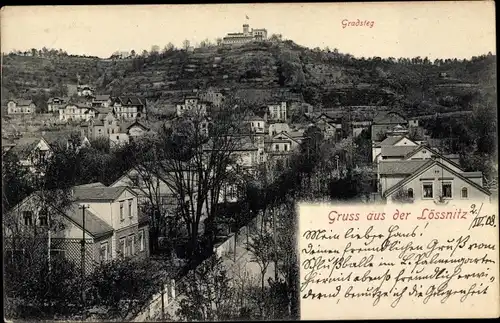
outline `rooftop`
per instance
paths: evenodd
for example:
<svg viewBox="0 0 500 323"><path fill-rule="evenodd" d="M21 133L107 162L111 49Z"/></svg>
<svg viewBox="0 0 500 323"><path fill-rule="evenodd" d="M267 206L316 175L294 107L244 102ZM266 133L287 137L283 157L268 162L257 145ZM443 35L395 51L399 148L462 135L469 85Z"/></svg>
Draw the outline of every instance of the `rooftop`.
<svg viewBox="0 0 500 323"><path fill-rule="evenodd" d="M113 228L91 211L87 208L84 212L85 212L85 230L97 237L113 231ZM65 211L65 215L79 226L83 228L83 212L80 208L78 204L74 203Z"/></svg>
<svg viewBox="0 0 500 323"><path fill-rule="evenodd" d="M73 188L73 197L78 201L113 201L117 199L123 192L128 187L77 187L79 186Z"/></svg>
<svg viewBox="0 0 500 323"><path fill-rule="evenodd" d="M381 151L381 155L384 157L404 157L411 152L418 148L418 146L382 146Z"/></svg>
<svg viewBox="0 0 500 323"><path fill-rule="evenodd" d="M403 136L397 135L399 136L390 136L383 140L380 144L380 146L392 146L405 137Z"/></svg>
<svg viewBox="0 0 500 323"><path fill-rule="evenodd" d="M386 161L383 160L379 162L379 166L378 173L381 175L410 175L418 169L427 163L434 161L432 160L408 160Z"/></svg>
<svg viewBox="0 0 500 323"><path fill-rule="evenodd" d="M374 117L373 122L375 124L403 124L407 123L407 120L400 114L396 112L390 111L381 111Z"/></svg>

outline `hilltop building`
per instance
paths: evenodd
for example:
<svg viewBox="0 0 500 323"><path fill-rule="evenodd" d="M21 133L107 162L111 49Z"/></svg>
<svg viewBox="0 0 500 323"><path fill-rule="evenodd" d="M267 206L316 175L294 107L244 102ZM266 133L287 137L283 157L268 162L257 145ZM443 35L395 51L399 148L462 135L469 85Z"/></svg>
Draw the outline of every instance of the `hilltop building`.
<svg viewBox="0 0 500 323"><path fill-rule="evenodd" d="M247 43L255 41L262 41L267 39L267 29L249 29L249 24L243 24L243 33L229 33L222 39L222 44L226 45L241 44Z"/></svg>

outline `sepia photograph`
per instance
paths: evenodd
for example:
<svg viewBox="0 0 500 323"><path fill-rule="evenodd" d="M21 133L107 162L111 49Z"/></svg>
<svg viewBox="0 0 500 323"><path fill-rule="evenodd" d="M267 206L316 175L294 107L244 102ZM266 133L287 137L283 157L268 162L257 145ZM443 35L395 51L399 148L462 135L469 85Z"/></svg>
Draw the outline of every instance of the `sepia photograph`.
<svg viewBox="0 0 500 323"><path fill-rule="evenodd" d="M500 314L498 275L498 148L495 9L493 1L393 2L367 3L250 3L228 4L7 6L1 8L1 79L3 306L5 321L167 322L178 321L243 321L386 318L441 318L454 313L463 318L479 315L479 302L498 305L484 315Z"/></svg>

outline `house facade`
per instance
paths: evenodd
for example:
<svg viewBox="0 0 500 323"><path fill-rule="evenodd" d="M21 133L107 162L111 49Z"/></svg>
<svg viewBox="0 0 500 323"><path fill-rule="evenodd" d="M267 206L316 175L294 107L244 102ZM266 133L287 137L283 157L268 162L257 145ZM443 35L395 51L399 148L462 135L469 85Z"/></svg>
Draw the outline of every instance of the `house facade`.
<svg viewBox="0 0 500 323"><path fill-rule="evenodd" d="M119 96L113 100L111 107L113 108L113 112L117 119L121 120L125 120L146 119L146 101L145 99L133 96Z"/></svg>
<svg viewBox="0 0 500 323"><path fill-rule="evenodd" d="M491 194L483 185L483 177L481 172L466 172L451 166L442 160L427 159L429 160L421 160L390 162L386 162L382 161L380 165L385 169L379 171L383 196L388 203L397 203L403 195L407 201L412 202L430 200L428 201L467 200L476 202L485 201L490 201ZM396 166L394 165L384 165L387 163L407 163L406 167L401 165L398 172L387 172L388 168ZM414 169L410 171L410 164Z"/></svg>
<svg viewBox="0 0 500 323"><path fill-rule="evenodd" d="M34 102L31 100L17 99L15 100L11 100L7 102L7 114L11 115L22 114L20 115L27 114L34 114L36 111L36 106Z"/></svg>
<svg viewBox="0 0 500 323"><path fill-rule="evenodd" d="M288 117L287 110L287 102L283 101L281 103L269 104L268 107L268 121L281 121L286 122Z"/></svg>
<svg viewBox="0 0 500 323"><path fill-rule="evenodd" d="M222 40L222 44L227 45L231 45L242 44L254 41L262 41L267 39L267 29L250 29L248 24L243 24L243 33L228 33Z"/></svg>
<svg viewBox="0 0 500 323"><path fill-rule="evenodd" d="M207 113L207 103L203 101L202 101L197 97L185 97L183 103L180 103L176 105L176 114L178 117L188 112L191 113L201 116L205 116Z"/></svg>
<svg viewBox="0 0 500 323"><path fill-rule="evenodd" d="M110 96L111 95L104 94L106 95L95 95L92 99L92 107L98 108L101 107L107 108L111 106L112 100Z"/></svg>
<svg viewBox="0 0 500 323"><path fill-rule="evenodd" d="M148 225L140 220L137 195L128 187L108 187L100 185L90 187L86 185L78 186L73 189L73 199L80 205L86 205L89 211L95 214L109 226L114 230L110 240L107 244L101 244L101 249L107 249L107 259L113 259L118 257L145 256L149 256L147 237Z"/></svg>
<svg viewBox="0 0 500 323"><path fill-rule="evenodd" d="M224 96L222 92L214 88L210 88L200 93L200 99L203 101L210 102L213 106L218 108L221 107L224 101Z"/></svg>
<svg viewBox="0 0 500 323"><path fill-rule="evenodd" d="M11 215L16 221L6 229L8 238L18 234L27 234L47 242L42 245L49 247L51 257L64 257L82 268L82 258L80 250L82 239L85 239L85 269L88 274L98 265L110 260L120 257L149 257L149 238L147 222L138 219L138 215L135 195L126 188L109 188L99 183L73 187L73 201L62 211L60 207L55 207L47 201L43 201L37 193L33 193L11 210ZM58 230L53 229L56 222ZM15 249L12 243L8 246Z"/></svg>
<svg viewBox="0 0 500 323"><path fill-rule="evenodd" d="M88 121L95 117L96 113L95 109L89 106L77 104L68 104L63 108L59 108L59 121Z"/></svg>
<svg viewBox="0 0 500 323"><path fill-rule="evenodd" d="M47 110L49 113L58 112L59 112L59 109L64 108L69 102L70 101L68 97L52 97L54 98L50 98L47 102Z"/></svg>

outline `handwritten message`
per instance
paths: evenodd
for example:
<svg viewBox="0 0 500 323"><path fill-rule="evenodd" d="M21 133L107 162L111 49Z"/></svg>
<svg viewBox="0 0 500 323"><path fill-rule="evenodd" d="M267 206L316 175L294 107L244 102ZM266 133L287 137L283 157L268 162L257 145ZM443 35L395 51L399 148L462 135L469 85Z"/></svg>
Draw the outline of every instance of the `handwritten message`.
<svg viewBox="0 0 500 323"><path fill-rule="evenodd" d="M499 295L499 264L498 203L459 203L451 202L445 205L431 203L395 205L299 205L299 234L301 319L369 319L392 318L441 318L496 317L500 314Z"/></svg>

